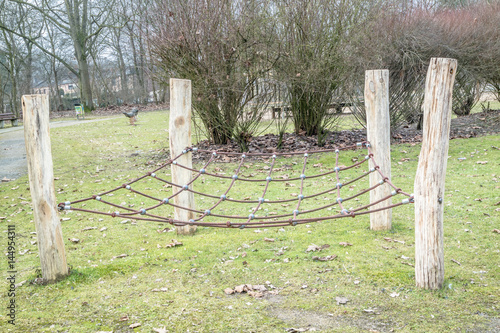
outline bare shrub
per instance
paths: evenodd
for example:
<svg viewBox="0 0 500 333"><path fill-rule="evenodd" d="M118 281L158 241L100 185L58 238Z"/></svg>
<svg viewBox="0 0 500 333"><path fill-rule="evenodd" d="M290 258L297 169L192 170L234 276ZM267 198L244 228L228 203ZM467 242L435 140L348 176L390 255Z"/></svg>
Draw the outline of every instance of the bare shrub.
<svg viewBox="0 0 500 333"><path fill-rule="evenodd" d="M453 98L453 111L458 115L468 115L477 102L486 83L493 87L500 81L498 61L500 57L500 33L498 27L500 23L500 7L498 2L488 3L482 2L473 6L450 8L423 8L419 6L407 8L404 12L389 6L385 10L380 12L367 28L355 49L359 71L363 73L365 69L386 68L390 70L390 92L391 124L393 128L420 119L425 76L430 57L448 57L457 59L459 63ZM354 111L361 123L365 123L364 107L359 101ZM363 80L359 75L356 89L351 89L351 95L358 96Z"/></svg>
<svg viewBox="0 0 500 333"><path fill-rule="evenodd" d="M276 65L276 72L278 79L285 87L285 104L289 105L291 110L295 132L307 135L318 135L318 141L320 145L324 143L325 130L333 124L339 115L330 110L340 98L339 94L340 88L346 80L349 67L346 63L345 49L348 41L348 36L361 22L358 15L361 6L356 3L344 1L315 0L313 1L297 0L295 1L276 1L277 17L279 24L277 32L277 40L281 41L281 56Z"/></svg>
<svg viewBox="0 0 500 333"><path fill-rule="evenodd" d="M252 0L244 0L235 2L220 0L201 1L193 0L172 0L158 2L150 19L151 51L157 58L158 73L166 84L170 76L191 79L193 86L193 108L203 123L208 138L215 143L225 143L232 138L237 141L242 149L246 150L246 143L254 133L270 98L269 94L272 81L267 78L277 56L271 45L273 34L269 32L270 22L267 18L266 1Z"/></svg>

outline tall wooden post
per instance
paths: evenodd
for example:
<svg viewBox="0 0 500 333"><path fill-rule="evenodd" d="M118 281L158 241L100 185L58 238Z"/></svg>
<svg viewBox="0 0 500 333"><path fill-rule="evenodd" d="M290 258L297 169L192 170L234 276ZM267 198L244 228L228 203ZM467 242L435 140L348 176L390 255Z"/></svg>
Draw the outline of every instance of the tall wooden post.
<svg viewBox="0 0 500 333"><path fill-rule="evenodd" d="M170 153L172 158L178 156L187 147L191 146L191 80L173 79L170 80L170 109L169 132ZM174 197L174 204L192 209L195 209L194 197L194 193L173 187L173 193L183 192ZM192 178L192 172L172 164L171 168L172 182L181 185L187 185ZM182 221L188 221L195 218L194 213L180 208L174 207L174 219ZM176 160L180 164L192 168L192 155L190 151ZM196 226L177 226L176 230L178 234L194 234L196 230ZM193 185L190 185L191 190Z"/></svg>
<svg viewBox="0 0 500 333"><path fill-rule="evenodd" d="M389 70L369 70L365 72L365 87L364 94L366 114L367 130L367 136L368 140L371 144L371 149L383 175L389 178L391 177L390 135L389 96ZM391 229L392 223L392 209L388 209L370 214L370 228L373 230L386 230ZM375 202L391 194L392 189L386 182L370 192L370 202ZM379 172L374 172L369 175L370 186L376 185L381 179ZM391 205L391 199L390 199L373 206L372 209L382 208ZM370 159L370 168L375 167Z"/></svg>
<svg viewBox="0 0 500 333"><path fill-rule="evenodd" d="M424 114L422 146L415 181L415 276L417 288L436 289L441 288L444 282L443 214L444 188L448 154L452 104L452 92L458 62L454 59L432 58L427 73L423 110Z"/></svg>
<svg viewBox="0 0 500 333"><path fill-rule="evenodd" d="M47 282L55 282L65 277L68 273L64 244L59 215L56 207L56 203L49 126L49 99L47 95L24 95L22 99L22 103L24 126L24 132L27 156L28 169L34 217L37 235L39 254L43 279Z"/></svg>

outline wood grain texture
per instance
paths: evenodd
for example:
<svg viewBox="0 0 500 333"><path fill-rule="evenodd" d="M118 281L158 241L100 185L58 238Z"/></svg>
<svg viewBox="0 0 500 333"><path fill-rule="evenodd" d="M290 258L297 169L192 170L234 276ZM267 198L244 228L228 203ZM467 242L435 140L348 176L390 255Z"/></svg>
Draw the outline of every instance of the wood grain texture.
<svg viewBox="0 0 500 333"><path fill-rule="evenodd" d="M169 140L171 157L173 158L179 155L186 148L191 146L191 80L170 79L170 109L169 132ZM194 193L188 191L184 191L174 186L173 193L182 192L173 198L175 205L195 209ZM171 166L172 182L181 186L189 183L192 178L192 171L173 165ZM194 212L174 207L174 219L181 221L188 221L195 218ZM192 154L189 152L176 159L179 164L192 168ZM177 226L176 230L178 234L194 234L196 230L196 226L190 226ZM191 190L193 185L190 185Z"/></svg>
<svg viewBox="0 0 500 333"><path fill-rule="evenodd" d="M445 177L447 165L452 104L452 94L457 64L456 59L432 58L427 73L423 110L424 114L422 146L415 181L415 277L417 287L429 289L437 289L442 287L444 280L443 218Z"/></svg>
<svg viewBox="0 0 500 333"><path fill-rule="evenodd" d="M49 125L49 100L47 95L24 95L22 99L22 104L29 179L33 208L33 215L37 234L39 254L43 279L50 283L60 280L68 274L65 250L55 194Z"/></svg>
<svg viewBox="0 0 500 333"><path fill-rule="evenodd" d="M389 70L369 70L365 72L365 87L364 94L367 124L367 137L372 147L372 152L384 176L390 178L391 174L390 133L389 98ZM373 230L387 230L392 228L392 208L370 214L370 228ZM383 198L391 194L392 188L386 183L370 191L370 202L374 202ZM378 172L374 172L369 175L370 187L376 185L382 178ZM391 198L370 208L375 209L385 207L391 205ZM370 159L370 168L375 167Z"/></svg>

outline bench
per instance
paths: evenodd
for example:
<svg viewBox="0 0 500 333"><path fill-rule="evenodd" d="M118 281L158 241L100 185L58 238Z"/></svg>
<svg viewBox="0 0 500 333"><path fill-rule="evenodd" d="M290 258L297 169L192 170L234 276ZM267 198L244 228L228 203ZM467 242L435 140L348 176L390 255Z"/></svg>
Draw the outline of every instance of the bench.
<svg viewBox="0 0 500 333"><path fill-rule="evenodd" d="M328 110L329 110L328 114L342 114L343 112L343 108L345 107L349 107L353 106L353 103L347 102L336 102L338 103L333 103L328 105ZM289 106L285 106L283 107L272 107L272 118L275 119L277 114L279 118L280 117L282 116L282 112L283 112L283 116L290 117L291 117L291 107ZM334 109L334 112L329 111Z"/></svg>
<svg viewBox="0 0 500 333"><path fill-rule="evenodd" d="M12 113L0 113L0 128L4 128L6 119L7 120L10 120L13 127L14 126L18 126L18 118Z"/></svg>

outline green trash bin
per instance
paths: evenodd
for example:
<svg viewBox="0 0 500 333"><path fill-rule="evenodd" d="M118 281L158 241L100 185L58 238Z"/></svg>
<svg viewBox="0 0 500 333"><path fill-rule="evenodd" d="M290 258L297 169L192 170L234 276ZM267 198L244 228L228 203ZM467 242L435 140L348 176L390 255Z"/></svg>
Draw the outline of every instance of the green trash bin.
<svg viewBox="0 0 500 333"><path fill-rule="evenodd" d="M85 115L83 105L79 104L74 104L76 113L76 118L79 119L85 119Z"/></svg>

